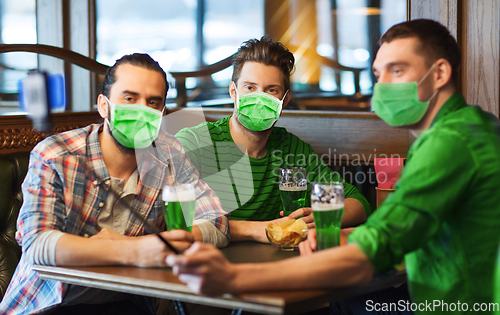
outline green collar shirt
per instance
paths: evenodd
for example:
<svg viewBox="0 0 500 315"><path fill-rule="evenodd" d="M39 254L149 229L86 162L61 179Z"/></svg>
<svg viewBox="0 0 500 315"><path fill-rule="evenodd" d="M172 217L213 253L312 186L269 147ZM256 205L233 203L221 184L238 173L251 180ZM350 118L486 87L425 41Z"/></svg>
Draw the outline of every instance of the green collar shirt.
<svg viewBox="0 0 500 315"><path fill-rule="evenodd" d="M430 128L421 135L411 146L403 173L396 185L396 189L373 214L364 225L357 228L349 237L349 242L357 243L367 256L378 272L387 272L404 258L412 301L419 306L417 313L445 313L454 309L454 315L467 308L470 312L482 305L474 303L489 303L493 301L494 270L500 237L500 125L497 118L475 106L468 106L460 93L455 93L445 103L436 116Z"/></svg>

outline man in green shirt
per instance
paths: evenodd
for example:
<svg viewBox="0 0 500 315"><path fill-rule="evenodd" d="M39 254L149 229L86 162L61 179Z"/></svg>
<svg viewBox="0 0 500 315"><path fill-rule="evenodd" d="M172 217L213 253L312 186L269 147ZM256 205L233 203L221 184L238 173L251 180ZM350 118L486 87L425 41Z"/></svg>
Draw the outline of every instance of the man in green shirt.
<svg viewBox="0 0 500 315"><path fill-rule="evenodd" d="M315 232L310 233L307 241L300 244L301 253L306 256L265 264L230 264L215 247L194 244L183 256L168 256L167 261L193 289L209 294L238 293L258 290L330 288L364 283L371 280L375 273L385 273L405 257L412 304L407 306L417 313L459 313L485 311L486 315L498 309L498 305L493 304L494 272L500 236L499 230L500 224L500 124L497 118L476 106L467 106L456 86L460 57L458 45L445 27L432 20L415 20L393 26L381 39L382 44L372 67L379 82L374 87L372 104L376 113L390 125L408 128L418 136L409 151L405 168L394 192L368 220L349 235L349 244L308 255L315 247ZM368 300L365 310L383 307L370 304ZM185 274L197 275L185 279Z"/></svg>
<svg viewBox="0 0 500 315"><path fill-rule="evenodd" d="M314 152L310 145L280 127L273 127L283 108L290 99L290 76L294 66L294 56L283 44L264 37L259 40L253 39L243 43L233 61L234 68L229 91L235 105L234 114L216 122L204 123L194 127L180 130L175 136L183 143L185 149L201 176L219 196L225 211L230 212L231 241L254 240L268 243L265 233L265 228L269 220L278 219L282 206L278 183L279 167L306 167L309 181L342 181L337 172L333 172ZM345 213L342 223L344 227L355 226L365 221L367 216L371 214L371 207L364 196L352 185L344 183L345 197ZM291 214L290 219L305 215L304 220L313 227L313 220L310 208L303 208ZM306 194L306 207L310 206L309 189Z"/></svg>

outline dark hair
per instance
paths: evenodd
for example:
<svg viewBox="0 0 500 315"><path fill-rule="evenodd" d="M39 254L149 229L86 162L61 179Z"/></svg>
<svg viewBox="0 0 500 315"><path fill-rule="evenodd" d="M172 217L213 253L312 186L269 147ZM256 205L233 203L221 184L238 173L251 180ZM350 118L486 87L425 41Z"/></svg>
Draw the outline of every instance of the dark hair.
<svg viewBox="0 0 500 315"><path fill-rule="evenodd" d="M119 65L124 64L129 64L140 67L150 70L153 70L161 74L165 81L166 86L165 95L165 101L169 86L167 80L165 71L160 67L160 65L147 54L137 53L125 55L116 61L114 65L108 69L104 77L103 84L103 88L102 92L108 99L111 87L115 82L116 80L115 72Z"/></svg>
<svg viewBox="0 0 500 315"><path fill-rule="evenodd" d="M295 59L293 55L282 43L274 41L270 38L264 35L260 40L256 39L251 39L243 43L238 50L232 61L233 69L232 81L236 84L240 76L243 66L247 62L256 62L268 65L275 66L281 70L284 76L284 86L287 91L290 87L290 77L294 69Z"/></svg>
<svg viewBox="0 0 500 315"><path fill-rule="evenodd" d="M457 88L459 72L461 61L461 56L460 49L456 41L445 26L435 21L426 19L417 19L392 26L380 39L381 44L390 42L395 39L415 37L419 40L420 44L417 49L416 53L424 56L426 62L429 67L438 59L443 58L449 62L452 68L452 74L451 81Z"/></svg>

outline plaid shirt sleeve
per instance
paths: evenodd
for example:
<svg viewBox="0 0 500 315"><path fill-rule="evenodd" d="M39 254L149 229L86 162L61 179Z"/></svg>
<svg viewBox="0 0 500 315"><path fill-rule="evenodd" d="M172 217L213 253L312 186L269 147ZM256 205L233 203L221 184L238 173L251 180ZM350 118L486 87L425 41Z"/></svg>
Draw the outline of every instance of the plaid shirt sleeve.
<svg viewBox="0 0 500 315"><path fill-rule="evenodd" d="M40 232L48 230L54 230L65 231L65 219L66 215L65 210L63 184L57 172L48 161L44 159L43 153L51 149L50 147L39 147L30 154L30 163L28 172L22 186L23 199L23 204L19 215L16 235L16 239L25 252Z"/></svg>
<svg viewBox="0 0 500 315"><path fill-rule="evenodd" d="M41 232L49 230L57 230L67 232L67 225L66 202L73 204L73 200L64 197L74 195L67 192L68 182L81 177L81 170L78 166L78 159L73 158L65 159L64 155L67 143L85 146L85 133L90 129L82 129L78 132L70 132L57 140L53 137L47 139L38 144L33 150L30 156L30 162L28 172L22 185L23 201L17 223L16 240L25 252L32 244L35 239ZM37 312L52 305L60 303L65 289L65 285L57 281L42 280L25 259L25 255L23 254L0 306L0 314L29 314Z"/></svg>

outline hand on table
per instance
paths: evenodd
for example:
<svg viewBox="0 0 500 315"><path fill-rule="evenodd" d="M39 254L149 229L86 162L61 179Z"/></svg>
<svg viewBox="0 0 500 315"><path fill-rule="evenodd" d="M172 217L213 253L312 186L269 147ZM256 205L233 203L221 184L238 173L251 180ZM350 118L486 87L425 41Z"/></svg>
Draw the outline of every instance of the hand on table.
<svg viewBox="0 0 500 315"><path fill-rule="evenodd" d="M291 213L288 217L290 219L302 219L307 225L309 229L315 228L314 219L313 215L312 208L301 208ZM280 215L282 216L285 214L281 210Z"/></svg>
<svg viewBox="0 0 500 315"><path fill-rule="evenodd" d="M316 229L311 229L308 231L308 235L307 239L300 243L299 244L300 255L307 255L311 254L315 252L317 247L317 242ZM340 236L341 241L340 242L340 246L347 245L347 238L350 233L355 229L353 228L343 228L345 229L341 229Z"/></svg>
<svg viewBox="0 0 500 315"><path fill-rule="evenodd" d="M314 253L316 250L317 244L316 233L316 229L313 228L308 230L308 235L306 240L302 241L299 245L300 255L308 255Z"/></svg>
<svg viewBox="0 0 500 315"><path fill-rule="evenodd" d="M157 235L148 235L136 237L122 235L111 230L103 228L100 232L91 237L83 237L71 234L65 233L61 236L56 245L55 257L56 265L64 266L105 265L131 265L141 267L162 267L166 266L165 261L166 256L172 253ZM172 230L172 231L161 232L161 236L168 241L178 250L182 251L190 247L194 240L193 234L183 230Z"/></svg>
<svg viewBox="0 0 500 315"><path fill-rule="evenodd" d="M183 230L178 229L174 230L166 231L159 234L170 243L174 248L180 252L184 251L191 247L195 240L193 233Z"/></svg>
<svg viewBox="0 0 500 315"><path fill-rule="evenodd" d="M173 230L169 231L161 232L161 236L169 242L175 248L179 251L183 251L190 247L194 241L194 237L192 233L184 230ZM129 240L132 238L129 236L123 235L107 228L102 228L97 234L90 237L91 239L122 240ZM145 236L141 236L138 238L148 238L153 235L147 235ZM156 236L153 237L157 238Z"/></svg>
<svg viewBox="0 0 500 315"><path fill-rule="evenodd" d="M141 267L152 266L165 266L165 260L166 256L172 254L172 251L155 235L148 235L144 236L136 237L137 243L135 255L137 260L134 264ZM183 230L173 230L160 233L160 235L179 251L183 251L190 247L194 241L193 233Z"/></svg>
<svg viewBox="0 0 500 315"><path fill-rule="evenodd" d="M196 242L181 255L168 255L166 258L167 265L173 267L173 273L178 276L179 280L187 285L193 291L198 294L219 295L226 293L234 293L232 286L236 273L234 265L228 261L221 251L211 244L207 244Z"/></svg>

